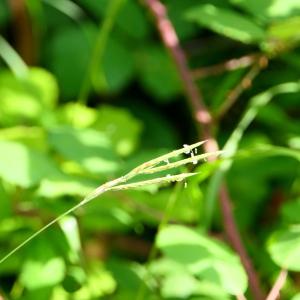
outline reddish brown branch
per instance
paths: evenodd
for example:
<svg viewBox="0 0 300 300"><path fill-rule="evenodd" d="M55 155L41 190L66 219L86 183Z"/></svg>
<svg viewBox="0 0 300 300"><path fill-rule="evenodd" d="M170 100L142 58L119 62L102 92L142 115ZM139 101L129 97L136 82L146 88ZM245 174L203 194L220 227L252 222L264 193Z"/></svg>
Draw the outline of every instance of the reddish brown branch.
<svg viewBox="0 0 300 300"><path fill-rule="evenodd" d="M239 98L244 91L249 88L250 88L255 77L259 74L262 69L266 67L268 63L268 59L264 56L261 56L256 59L255 63L250 69L244 76L240 82L231 90L222 104L215 118L219 120L223 117Z"/></svg>
<svg viewBox="0 0 300 300"><path fill-rule="evenodd" d="M192 71L191 72L193 76L194 80L200 79L204 77L217 75L226 72L248 67L257 62L257 55L253 54L252 55L248 55L238 58L231 59L225 62L211 66L199 68Z"/></svg>
<svg viewBox="0 0 300 300"><path fill-rule="evenodd" d="M30 65L34 64L36 59L35 46L32 27L30 21L26 6L26 0L10 0L9 3L11 10L12 15L15 44L17 50L20 55L25 62Z"/></svg>
<svg viewBox="0 0 300 300"><path fill-rule="evenodd" d="M283 269L279 274L271 290L266 299L267 300L274 300L279 299L280 293L280 291L284 285L285 284L288 273L288 271Z"/></svg>
<svg viewBox="0 0 300 300"><path fill-rule="evenodd" d="M185 54L180 46L178 38L173 26L167 16L166 8L164 6L159 0L144 0L146 6L153 16L162 40L165 46L168 50L174 61L179 73L187 99L191 108L194 113L194 117L197 122L201 138L209 141L203 145L205 145L205 152L217 151L219 147L212 133L212 117L203 101L201 93L193 80L193 77L190 71ZM235 222L232 210L231 203L226 187L223 185L220 190L220 203L223 216L224 228L227 236L230 242L239 255L242 263L248 275L249 281L249 285L253 295L256 300L264 299L260 286L259 280L251 261L245 249Z"/></svg>

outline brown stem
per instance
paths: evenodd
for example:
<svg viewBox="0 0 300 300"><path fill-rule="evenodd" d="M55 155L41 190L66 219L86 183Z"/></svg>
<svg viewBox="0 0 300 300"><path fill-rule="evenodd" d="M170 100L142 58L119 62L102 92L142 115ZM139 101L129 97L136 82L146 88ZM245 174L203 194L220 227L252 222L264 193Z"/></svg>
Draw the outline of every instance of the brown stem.
<svg viewBox="0 0 300 300"><path fill-rule="evenodd" d="M247 300L245 296L242 294L241 295L237 295L236 298L238 300Z"/></svg>
<svg viewBox="0 0 300 300"><path fill-rule="evenodd" d="M176 33L172 24L168 18L165 6L158 0L143 0L147 8L153 16L163 43L170 53L178 70L189 105L194 113L194 117L197 123L201 137L208 141L205 144L205 151L210 152L217 151L219 148L217 142L212 133L213 121L211 115L203 101L200 91L193 80L193 77L190 71L186 57L181 47ZM255 271L251 261L245 249L235 222L232 210L230 197L224 184L221 186L220 193L220 203L223 216L224 228L227 236L233 247L239 255L242 263L248 275L249 281L249 285L253 295L256 300L264 299L263 293L260 287L258 276Z"/></svg>
<svg viewBox="0 0 300 300"><path fill-rule="evenodd" d="M231 59L225 62L211 66L199 68L199 69L192 70L191 72L193 76L194 80L200 79L204 77L217 75L226 72L248 67L250 66L257 61L257 55L253 54L249 55L248 55L238 58Z"/></svg>
<svg viewBox="0 0 300 300"><path fill-rule="evenodd" d="M264 68L267 66L268 60L265 56L260 56L256 61L250 69L245 75L239 83L235 86L233 90L231 90L222 104L215 118L215 119L219 120L223 117L239 98L243 92L251 86L254 79L260 72L262 68Z"/></svg>
<svg viewBox="0 0 300 300"><path fill-rule="evenodd" d="M288 273L288 271L284 269L282 269L277 278L273 286L266 299L267 300L274 300L278 299L280 295L280 291L284 285L285 284Z"/></svg>
<svg viewBox="0 0 300 300"><path fill-rule="evenodd" d="M14 32L15 44L17 50L20 55L25 62L30 65L34 64L36 59L35 46L32 27L30 21L29 16L27 11L26 2L25 0L9 0L9 3L11 10L13 22L13 28Z"/></svg>

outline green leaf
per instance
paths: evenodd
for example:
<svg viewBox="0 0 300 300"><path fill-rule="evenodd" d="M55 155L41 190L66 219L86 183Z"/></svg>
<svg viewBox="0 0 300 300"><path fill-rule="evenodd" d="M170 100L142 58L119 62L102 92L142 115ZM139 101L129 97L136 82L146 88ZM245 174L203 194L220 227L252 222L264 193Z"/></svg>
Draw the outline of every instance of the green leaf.
<svg viewBox="0 0 300 300"><path fill-rule="evenodd" d="M54 108L58 97L58 89L56 79L48 71L38 68L33 68L29 70L28 76L24 79L17 78L9 71L0 72L0 115L2 119L7 120L8 123L18 123L27 119L37 119L41 117L42 112Z"/></svg>
<svg viewBox="0 0 300 300"><path fill-rule="evenodd" d="M67 272L66 276L62 284L65 290L70 293L73 293L81 288L86 281L86 275L84 271L81 267L73 266L67 270Z"/></svg>
<svg viewBox="0 0 300 300"><path fill-rule="evenodd" d="M78 223L76 218L72 216L67 216L58 222L62 231L66 239L68 246L69 250L67 254L69 259L73 264L81 262L80 261L80 254L82 250L81 247L79 228Z"/></svg>
<svg viewBox="0 0 300 300"><path fill-rule="evenodd" d="M240 41L244 43L254 43L259 42L263 40L265 36L263 29L258 26L255 22L245 16L234 11L220 8L211 4L201 5L193 8L189 10L186 14L187 19L195 22L202 26L206 27L220 34L236 40Z"/></svg>
<svg viewBox="0 0 300 300"><path fill-rule="evenodd" d="M174 65L166 51L163 48L150 46L146 48L146 50L140 53L138 57L138 65L140 73L140 77L141 83L146 90L162 102L168 102L173 100L171 99L178 95L181 90L181 83L178 76L178 73Z"/></svg>
<svg viewBox="0 0 300 300"><path fill-rule="evenodd" d="M55 129L49 130L49 142L64 158L77 162L82 167L91 173L102 174L110 173L116 171L118 167L117 159L113 151L111 143L105 134L102 133L93 129L75 129L67 127L60 127Z"/></svg>
<svg viewBox="0 0 300 300"><path fill-rule="evenodd" d="M247 287L247 277L239 260L230 250L220 243L218 243L205 236L200 234L193 230L183 226L173 225L165 228L158 234L156 244L166 256L186 266L194 274L208 281L218 285L231 294L236 295L244 293Z"/></svg>
<svg viewBox="0 0 300 300"><path fill-rule="evenodd" d="M65 264L63 259L56 254L50 243L46 242L48 241L43 238L41 238L31 243L30 248L28 252L28 257L25 261L20 274L20 280L25 287L31 290L47 287L53 286L61 282L65 275Z"/></svg>
<svg viewBox="0 0 300 300"><path fill-rule="evenodd" d="M176 32L180 38L186 39L192 36L197 32L197 28L196 25L186 21L184 17L184 12L195 5L195 1L193 0L184 0L186 1L178 0L170 0L167 2L168 12L169 16L172 23L175 28Z"/></svg>
<svg viewBox="0 0 300 300"><path fill-rule="evenodd" d="M181 273L174 273L167 276L162 285L162 296L165 298L181 298L186 299L194 294L196 290L198 285L198 281L191 274L185 273L179 272Z"/></svg>
<svg viewBox="0 0 300 300"><path fill-rule="evenodd" d="M147 281L143 280L143 275L145 275L145 271L144 266L134 262L119 260L121 259L115 259L108 261L107 268L112 274L116 281L118 290L122 291L122 289L126 293L128 297L120 297L120 299L133 299L136 294L139 288L144 287L147 292L149 292L149 286Z"/></svg>
<svg viewBox="0 0 300 300"><path fill-rule="evenodd" d="M161 287L161 292L165 298L181 298L186 299L190 296L194 295L193 300L196 295L207 296L205 299L215 299L217 300L222 299L226 300L230 299L228 295L220 286L208 281L199 280L189 272L185 266L170 259L163 257L151 262L149 269L151 273L157 279L162 282Z"/></svg>
<svg viewBox="0 0 300 300"><path fill-rule="evenodd" d="M87 195L90 191L94 189L97 185L92 182L88 180L83 179L79 177L72 176L61 175L59 176L55 176L44 178L41 181L38 191L37 190L38 195L44 197L52 199L52 198L56 198L68 195L69 196L79 196L83 197Z"/></svg>
<svg viewBox="0 0 300 300"><path fill-rule="evenodd" d="M0 1L0 25L3 29L4 26L8 21L10 17L10 9L8 3L9 2L4 1Z"/></svg>
<svg viewBox="0 0 300 300"><path fill-rule="evenodd" d="M270 239L268 243L268 251L272 259L276 264L285 269L292 271L300 272L300 227L299 225L293 226L286 230L281 230L273 234Z"/></svg>
<svg viewBox="0 0 300 300"><path fill-rule="evenodd" d="M105 76L108 92L116 92L125 87L129 82L133 76L134 70L134 63L132 55L130 50L126 47L124 43L120 43L118 40L110 38L107 43L103 57L103 68Z"/></svg>
<svg viewBox="0 0 300 300"><path fill-rule="evenodd" d="M146 37L149 33L149 25L146 20L144 16L142 7L134 0L126 0L121 9L116 20L115 21L118 28L124 33L130 37L137 39L142 39ZM95 15L99 19L103 19L107 10L107 5L109 2L109 0L94 1L92 0L79 0L81 7L85 7L91 14Z"/></svg>
<svg viewBox="0 0 300 300"><path fill-rule="evenodd" d="M99 261L92 261L92 263L86 267L87 276L85 282L81 288L72 295L74 295L73 300L79 300L98 299L105 298L105 295L110 294L114 291L116 287L116 283L112 277L112 276L103 266ZM78 275L77 276L77 280L80 279Z"/></svg>
<svg viewBox="0 0 300 300"><path fill-rule="evenodd" d="M296 16L291 18L280 21L273 24L268 28L268 34L270 39L277 40L285 41L287 44L291 44L300 40L300 34L297 28L299 28L300 24L300 16Z"/></svg>
<svg viewBox="0 0 300 300"><path fill-rule="evenodd" d="M300 213L299 215L300 209L300 198L296 198L298 199L293 199L295 200L285 202L281 208L281 211L282 219L286 222L290 224L300 224Z"/></svg>
<svg viewBox="0 0 300 300"><path fill-rule="evenodd" d="M127 0L118 17L116 21L117 26L118 26L125 32L130 36L136 39L141 39L146 38L149 33L149 24L147 23L143 13L142 7L134 0Z"/></svg>
<svg viewBox="0 0 300 300"><path fill-rule="evenodd" d="M95 109L86 106L79 103L70 102L65 105L60 107L60 108L57 113L59 123L70 125L73 127L78 128L84 128L89 127L95 122L97 117L97 113Z"/></svg>
<svg viewBox="0 0 300 300"><path fill-rule="evenodd" d="M131 211L125 206L127 205L122 203L117 199L109 194L105 195L104 193L99 201L95 201L91 203L86 207L86 211L84 215L81 220L81 227L90 232L126 232L133 227L136 221L132 215Z"/></svg>
<svg viewBox="0 0 300 300"><path fill-rule="evenodd" d="M50 176L54 176L60 174L54 163L45 155L39 152L33 150L22 144L13 142L4 141L0 141L0 176L6 181L10 183L15 184L27 188L33 185L37 184L44 178Z"/></svg>
<svg viewBox="0 0 300 300"><path fill-rule="evenodd" d="M293 297L291 300L300 300L300 293L298 293L294 296Z"/></svg>
<svg viewBox="0 0 300 300"><path fill-rule="evenodd" d="M254 0L231 0L230 2L237 5L251 13L256 17L258 17L268 22L272 22L275 19L285 18L290 16L299 15L300 11L300 4L298 0L284 0L286 1L278 0L262 0L258 1Z"/></svg>
<svg viewBox="0 0 300 300"><path fill-rule="evenodd" d="M126 156L132 153L136 147L142 128L142 124L130 114L128 110L114 107L112 106L104 105L99 108L96 122L93 126L101 131L106 133L108 137L110 137L116 151L119 155Z"/></svg>
<svg viewBox="0 0 300 300"><path fill-rule="evenodd" d="M80 26L62 26L48 42L47 52L47 60L49 67L58 79L62 96L66 98L75 98L79 92L85 76L87 76L87 68L89 61L93 42L96 32L96 27L89 24L84 24Z"/></svg>

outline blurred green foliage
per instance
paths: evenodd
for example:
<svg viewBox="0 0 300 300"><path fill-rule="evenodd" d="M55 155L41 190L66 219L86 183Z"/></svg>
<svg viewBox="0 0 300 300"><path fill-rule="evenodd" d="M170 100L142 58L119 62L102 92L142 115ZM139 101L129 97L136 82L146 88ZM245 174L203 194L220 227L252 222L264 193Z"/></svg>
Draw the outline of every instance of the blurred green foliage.
<svg viewBox="0 0 300 300"><path fill-rule="evenodd" d="M141 1L129 0L40 0L0 1L0 259L48 222L79 202L87 193L100 184L122 175L140 163L199 139L190 109L184 97L182 85L176 67L159 39L153 20ZM234 299L235 295L247 293L247 278L239 259L224 242L220 212L209 192L214 186L209 184L209 179L225 163L215 162L194 167L200 173L190 179L185 189L182 185L151 186L134 190L109 193L80 209L43 233L0 265L0 299L46 299L57 300L114 299L118 300L145 299ZM261 276L265 292L271 287L281 267L292 271L282 292L282 299L299 299L300 243L300 179L299 175L300 147L300 103L299 96L300 52L299 48L300 4L299 0L165 0L166 7L188 57L191 69L199 69L247 55L263 55L269 62L268 68L262 70L222 119L216 119L214 132L222 146L231 138L230 151L236 146L231 164L223 173L234 203L234 213L245 243ZM211 76L204 76L197 80L209 109L217 116L220 108L236 85L241 83L251 65L235 70L220 71ZM281 92L281 84L291 82L291 91ZM203 226L203 221L212 212L212 218L208 228ZM110 5L118 7L111 14ZM257 106L257 99L264 102ZM166 221L177 224L166 225Z"/></svg>

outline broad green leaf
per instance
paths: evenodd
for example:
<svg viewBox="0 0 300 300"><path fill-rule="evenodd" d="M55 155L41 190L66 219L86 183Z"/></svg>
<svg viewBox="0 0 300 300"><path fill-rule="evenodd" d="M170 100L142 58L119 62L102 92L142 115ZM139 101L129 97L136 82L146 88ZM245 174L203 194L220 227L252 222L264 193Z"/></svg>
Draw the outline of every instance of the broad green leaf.
<svg viewBox="0 0 300 300"><path fill-rule="evenodd" d="M58 95L58 89L56 81L52 74L45 70L37 68L33 68L29 70L28 76L24 79L16 78L10 71L3 71L0 75L0 117L8 123L14 122L18 122L29 119L36 119L40 118L42 113L47 109L52 109L56 103Z"/></svg>
<svg viewBox="0 0 300 300"><path fill-rule="evenodd" d="M258 17L264 20L269 23L273 21L274 19L278 19L292 16L299 15L300 11L300 4L298 0L284 0L286 1L278 0L262 0L258 1L254 0L231 0L230 2L246 10L251 13L256 17Z"/></svg>
<svg viewBox="0 0 300 300"><path fill-rule="evenodd" d="M40 238L36 240L30 244L27 258L26 258L20 274L20 280L25 287L31 290L47 287L54 286L62 281L65 275L65 263L63 259L56 254L53 248L49 242L48 244L46 239L40 237Z"/></svg>
<svg viewBox="0 0 300 300"><path fill-rule="evenodd" d="M69 196L79 196L84 197L92 190L97 186L97 184L79 177L62 175L60 176L55 176L44 178L42 179L39 187L37 192L39 196L50 198L56 198L68 195Z"/></svg>
<svg viewBox="0 0 300 300"><path fill-rule="evenodd" d="M118 17L116 20L116 25L119 27L130 36L137 39L142 39L146 37L149 33L150 27L145 18L143 10L139 3L134 0L127 0L124 5L120 12Z"/></svg>
<svg viewBox="0 0 300 300"><path fill-rule="evenodd" d="M192 36L197 32L197 28L196 25L186 21L184 17L184 12L195 5L195 1L193 0L184 0L186 1L178 0L169 0L167 3L168 13L170 17L170 19L175 28L177 34L178 34L179 38L186 39Z"/></svg>
<svg viewBox="0 0 300 300"><path fill-rule="evenodd" d="M298 294L294 296L291 300L300 300L300 293L298 293Z"/></svg>
<svg viewBox="0 0 300 300"><path fill-rule="evenodd" d="M75 3L70 0L44 0L43 3L44 3L65 15L72 19L76 22L77 21L82 17L84 16L84 11Z"/></svg>
<svg viewBox="0 0 300 300"><path fill-rule="evenodd" d="M196 293L197 287L199 283L196 278L192 275L186 272L187 273L181 273L183 272L177 273L175 272L166 277L162 284L162 290L161 292L164 298L181 298L186 299Z"/></svg>
<svg viewBox="0 0 300 300"><path fill-rule="evenodd" d="M146 90L154 96L161 102L170 102L173 98L177 96L181 90L181 83L178 76L175 66L171 60L168 54L163 48L158 47L148 46L143 52L139 53L138 60L138 66L140 74L140 78L141 83Z"/></svg>
<svg viewBox="0 0 300 300"><path fill-rule="evenodd" d="M46 177L58 175L59 172L54 163L46 155L31 149L24 145L16 142L0 141L0 176L4 180L10 183L15 184L27 188L31 186L39 183L42 179Z"/></svg>
<svg viewBox="0 0 300 300"><path fill-rule="evenodd" d="M224 289L220 288L219 285L213 283L209 281L205 281L201 280L202 281L199 281L197 289L197 294L208 298L199 298L199 300L202 299L221 300L220 299L224 300L228 300L232 299Z"/></svg>
<svg viewBox="0 0 300 300"><path fill-rule="evenodd" d="M254 43L259 42L263 40L265 36L264 30L260 27L253 21L245 16L232 10L223 9L218 7L211 4L207 4L194 7L187 12L186 16L188 20L195 22L202 26L209 28L214 31L220 34L236 40L240 41L244 43Z"/></svg>
<svg viewBox="0 0 300 300"><path fill-rule="evenodd" d="M293 136L289 138L288 143L291 148L298 150L300 150L300 136Z"/></svg>
<svg viewBox="0 0 300 300"><path fill-rule="evenodd" d="M117 28L130 37L137 39L141 39L146 37L149 33L149 25L145 19L143 10L138 3L134 0L126 0L121 9L115 21ZM92 0L79 0L81 7L85 7L91 14L95 15L99 19L103 19L107 10L107 5L109 2L109 0L94 1Z"/></svg>
<svg viewBox="0 0 300 300"><path fill-rule="evenodd" d="M125 299L134 299L137 295L138 289L143 288L147 296L144 298L149 300L148 295L152 294L149 287L149 283L147 279L145 267L142 265L135 262L123 260L116 258L108 261L107 268L113 276L116 282L116 299L120 300ZM153 299L156 300L156 298Z"/></svg>
<svg viewBox="0 0 300 300"><path fill-rule="evenodd" d="M68 269L65 278L62 284L65 290L70 293L73 293L79 290L87 280L86 275L83 269L83 268L77 266L73 266L69 268Z"/></svg>
<svg viewBox="0 0 300 300"><path fill-rule="evenodd" d="M296 120L290 117L282 107L273 103L270 103L270 104L262 108L259 112L257 116L258 121L259 121L268 126L271 128L273 128L278 132L287 130L291 133L300 134L300 124L299 120Z"/></svg>
<svg viewBox="0 0 300 300"><path fill-rule="evenodd" d="M268 35L270 39L276 40L285 41L286 43L291 45L292 43L299 42L300 38L300 34L297 28L299 28L300 24L300 17L296 16L291 18L280 21L277 22L271 25L268 29Z"/></svg>
<svg viewBox="0 0 300 300"><path fill-rule="evenodd" d="M52 291L53 287L51 286L45 286L47 287L43 287L35 289L26 289L26 296L22 297L24 300L39 299L52 299ZM60 299L63 300L68 300L66 299Z"/></svg>
<svg viewBox="0 0 300 300"><path fill-rule="evenodd" d="M107 271L99 261L94 261L90 264L86 268L87 275L86 280L80 289L76 291L73 295L73 300L81 300L98 299L104 297L108 294L110 294L115 291L116 287L116 283L114 279L111 274Z"/></svg>
<svg viewBox="0 0 300 300"><path fill-rule="evenodd" d="M103 58L103 68L107 87L106 87L109 92L116 92L125 87L129 82L132 78L134 70L134 62L132 54L130 50L122 43L115 39L110 38L106 46Z"/></svg>
<svg viewBox="0 0 300 300"><path fill-rule="evenodd" d="M111 140L114 145L116 151L119 155L126 156L132 153L132 151L136 148L141 131L142 124L130 114L128 110L106 105L100 107L98 111L97 119L93 127L94 127L106 133L106 134Z"/></svg>
<svg viewBox="0 0 300 300"><path fill-rule="evenodd" d="M270 239L268 243L268 250L270 254L272 259L276 264L285 269L298 272L300 271L300 225L296 226L293 226L286 230L281 230L273 234Z"/></svg>
<svg viewBox="0 0 300 300"><path fill-rule="evenodd" d="M244 293L247 287L247 277L239 260L233 253L223 245L189 228L177 225L175 225L166 227L158 234L156 243L159 249L168 257L184 265L194 274L208 281L218 285L228 292L230 294L236 295Z"/></svg>
<svg viewBox="0 0 300 300"><path fill-rule="evenodd" d="M80 262L80 256L81 250L82 252L81 245L80 236L78 223L76 218L72 216L67 216L58 222L62 231L66 239L68 246L69 250L67 254L70 261L75 264Z"/></svg>
<svg viewBox="0 0 300 300"><path fill-rule="evenodd" d="M90 127L95 121L97 117L97 114L95 109L86 106L79 103L71 102L63 106L61 106L57 113L59 123L70 125L73 127L78 128L83 128Z"/></svg>
<svg viewBox="0 0 300 300"><path fill-rule="evenodd" d="M57 78L59 83L62 96L66 98L73 98L77 97L84 79L87 74L87 68L89 61L94 37L97 28L88 24L84 24L80 26L63 26L57 30L55 35L49 40L46 52L47 54L47 62L50 69L55 75Z"/></svg>
<svg viewBox="0 0 300 300"><path fill-rule="evenodd" d="M291 224L300 224L300 198L298 198L293 200L285 202L281 208L281 213L283 221L288 223Z"/></svg>
<svg viewBox="0 0 300 300"><path fill-rule="evenodd" d="M132 214L130 209L126 207L126 203L124 203L115 197L108 194L106 196L104 193L99 201L95 201L91 203L86 207L85 214L81 220L81 227L90 232L126 232L133 228L134 224L137 222Z"/></svg>
<svg viewBox="0 0 300 300"><path fill-rule="evenodd" d="M12 126L14 127L9 127L1 128L0 131L0 140L7 141L12 141L16 142L21 143L39 151L43 152L47 151L48 147L46 140L46 136L45 132L43 128L38 126Z"/></svg>
<svg viewBox="0 0 300 300"><path fill-rule="evenodd" d="M196 195L199 197L193 197L194 190L190 191L190 181L187 185L187 188L182 188L176 195L176 204L173 209L169 217L172 219L183 222L197 222L199 215L199 210L201 206L201 202L203 197L201 193ZM148 191L135 190L127 191L126 194L131 199L138 204L141 203L150 209L162 214L163 214L166 209L171 198L174 197L174 191L170 189L158 190L158 187L154 187ZM132 213L136 220L153 225L158 223L157 219L153 218L153 215L147 213L147 210L144 212L137 209L136 212L132 212Z"/></svg>
<svg viewBox="0 0 300 300"><path fill-rule="evenodd" d="M91 129L75 129L68 127L60 127L55 129L49 130L49 143L66 159L75 161L83 168L90 172L98 174L105 174L113 172L118 168L118 163L110 141L104 133Z"/></svg>
<svg viewBox="0 0 300 300"><path fill-rule="evenodd" d="M175 298L179 297L185 299L190 295L194 297L193 298L199 295L209 297L209 299L217 299L215 300L223 299L225 300L230 299L227 293L220 286L208 281L200 280L191 274L188 270L185 265L179 263L173 260L164 257L156 260L152 261L149 267L149 270L153 276L161 282L161 293L167 298Z"/></svg>

